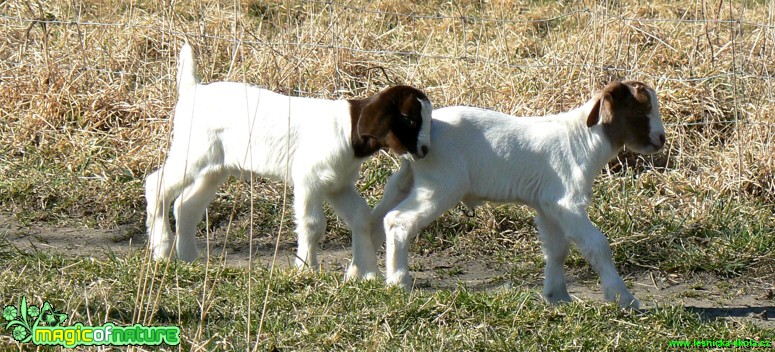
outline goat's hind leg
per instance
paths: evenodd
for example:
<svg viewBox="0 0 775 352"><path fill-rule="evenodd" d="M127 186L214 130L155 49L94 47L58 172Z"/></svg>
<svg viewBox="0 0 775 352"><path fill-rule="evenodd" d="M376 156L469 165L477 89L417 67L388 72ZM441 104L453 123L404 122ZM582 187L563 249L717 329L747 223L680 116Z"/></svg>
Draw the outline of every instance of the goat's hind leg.
<svg viewBox="0 0 775 352"><path fill-rule="evenodd" d="M200 177L191 185L186 188L177 199L174 204L173 211L175 216L178 236L176 244L177 254L179 259L189 262L194 261L198 256L198 251L195 238L196 226L201 220L207 207L214 198L219 187L226 179L228 175L221 172L211 172Z"/></svg>
<svg viewBox="0 0 775 352"><path fill-rule="evenodd" d="M183 189L189 185L191 181L184 174L185 164L181 165L173 159L168 159L161 168L147 177L145 181L145 195L147 203L147 217L146 222L149 238L149 246L152 251L154 260L171 258L173 245L175 238L170 228L168 213L172 200L178 196Z"/></svg>
<svg viewBox="0 0 775 352"><path fill-rule="evenodd" d="M321 194L315 190L310 190L303 187L304 183L298 182L294 189L294 211L296 223L296 231L298 238L298 243L296 263L297 268L302 269L308 268L317 271L319 266L317 255L319 241L325 229L326 223L325 215L323 209L323 202Z"/></svg>

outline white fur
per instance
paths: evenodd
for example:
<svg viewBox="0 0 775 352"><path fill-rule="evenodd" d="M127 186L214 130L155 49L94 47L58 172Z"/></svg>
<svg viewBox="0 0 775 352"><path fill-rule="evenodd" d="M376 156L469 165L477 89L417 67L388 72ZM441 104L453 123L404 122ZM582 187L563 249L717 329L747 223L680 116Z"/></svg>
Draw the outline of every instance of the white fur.
<svg viewBox="0 0 775 352"><path fill-rule="evenodd" d="M408 268L408 247L417 232L461 200L469 209L485 201L523 203L537 210L536 220L546 259L544 296L551 302L569 301L563 266L569 250L569 240L574 242L600 275L606 299L619 301L619 305L637 307L639 303L630 293L614 267L607 239L589 220L587 212L594 177L620 150L609 142L600 124L589 127L585 123L597 100L593 99L581 107L555 116L519 118L493 111L469 107L449 107L433 111L432 141L435 148L425 159L402 163L400 168L388 181L383 199L372 212L372 242L378 244L384 242L387 233L386 262L388 283L410 288L411 278ZM662 147L664 132L656 103L656 95L650 90L654 106L650 117L652 130L649 138L656 144L638 151L651 154Z"/></svg>
<svg viewBox="0 0 775 352"><path fill-rule="evenodd" d="M351 141L351 123L350 102L287 96L241 83L221 82L204 85L198 84L191 48L186 44L182 49L178 72L179 100L175 108L173 138L168 156L162 168L147 177L145 194L147 201L149 241L155 259L170 258L175 242L178 258L193 262L198 256L195 240L196 226L219 186L231 175L244 178L253 174L284 181L294 186L294 210L298 240L297 266L318 269L317 246L326 224L322 202L327 201L353 233L353 258L347 277L372 278L379 274L373 246L370 240L369 206L354 188L361 163L366 159L355 157ZM170 228L168 216L169 202L176 197L173 212L176 218L177 241Z"/></svg>
<svg viewBox="0 0 775 352"><path fill-rule="evenodd" d="M433 110L432 105L430 102L417 98L422 107L422 124L419 131L417 143L418 147L417 153L420 158L424 157L426 153L422 152L422 146L425 146L427 150L431 145L431 136L432 116ZM414 154L406 153L402 155L409 160L416 160Z"/></svg>

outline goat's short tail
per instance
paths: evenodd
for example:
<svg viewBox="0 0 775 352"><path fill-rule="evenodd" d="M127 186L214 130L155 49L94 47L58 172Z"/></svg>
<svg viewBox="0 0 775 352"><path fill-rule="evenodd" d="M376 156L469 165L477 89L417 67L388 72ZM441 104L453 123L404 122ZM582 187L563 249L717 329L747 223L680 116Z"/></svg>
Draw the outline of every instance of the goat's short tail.
<svg viewBox="0 0 775 352"><path fill-rule="evenodd" d="M177 70L177 83L179 96L196 86L196 84L200 81L196 73L196 64L194 60L192 49L187 41L180 50L178 67Z"/></svg>

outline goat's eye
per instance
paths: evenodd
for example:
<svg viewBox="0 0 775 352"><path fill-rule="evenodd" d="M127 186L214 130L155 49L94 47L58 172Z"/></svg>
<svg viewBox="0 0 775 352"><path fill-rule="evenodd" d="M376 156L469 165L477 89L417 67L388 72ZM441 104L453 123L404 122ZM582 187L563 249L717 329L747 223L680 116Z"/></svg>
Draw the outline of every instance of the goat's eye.
<svg viewBox="0 0 775 352"><path fill-rule="evenodd" d="M401 114L402 119L411 127L415 127L416 126L416 122L407 115Z"/></svg>

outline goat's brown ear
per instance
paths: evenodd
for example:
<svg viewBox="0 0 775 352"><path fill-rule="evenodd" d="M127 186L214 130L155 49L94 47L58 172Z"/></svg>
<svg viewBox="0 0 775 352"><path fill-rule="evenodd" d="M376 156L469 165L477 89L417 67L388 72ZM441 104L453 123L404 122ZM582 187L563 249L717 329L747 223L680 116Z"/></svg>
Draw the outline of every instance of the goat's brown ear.
<svg viewBox="0 0 775 352"><path fill-rule="evenodd" d="M643 84L639 83L635 83L634 87L636 94L645 94L646 88Z"/></svg>
<svg viewBox="0 0 775 352"><path fill-rule="evenodd" d="M382 139L388 134L390 127L390 119L388 116L383 102L377 100L369 104L362 110L357 123L357 132L360 137L368 137L378 139Z"/></svg>
<svg viewBox="0 0 775 352"><path fill-rule="evenodd" d="M600 118L600 107L602 103L603 97L602 95L600 98L598 98L588 116L587 119L586 123L588 127L591 127L595 125L599 122Z"/></svg>
<svg viewBox="0 0 775 352"><path fill-rule="evenodd" d="M608 109L612 108L611 107L612 101L612 96L607 92L602 94L593 107L588 116L586 123L589 128L601 122L601 120L605 121L604 116L608 114Z"/></svg>
<svg viewBox="0 0 775 352"><path fill-rule="evenodd" d="M404 97L402 102L400 102L399 110L401 115L406 116L410 116L414 107L419 103L415 94L412 93L405 97Z"/></svg>
<svg viewBox="0 0 775 352"><path fill-rule="evenodd" d="M587 118L587 119L586 123L588 127L591 127L595 125L599 122L600 116L599 117L600 106L602 101L602 97L596 101L592 109Z"/></svg>

